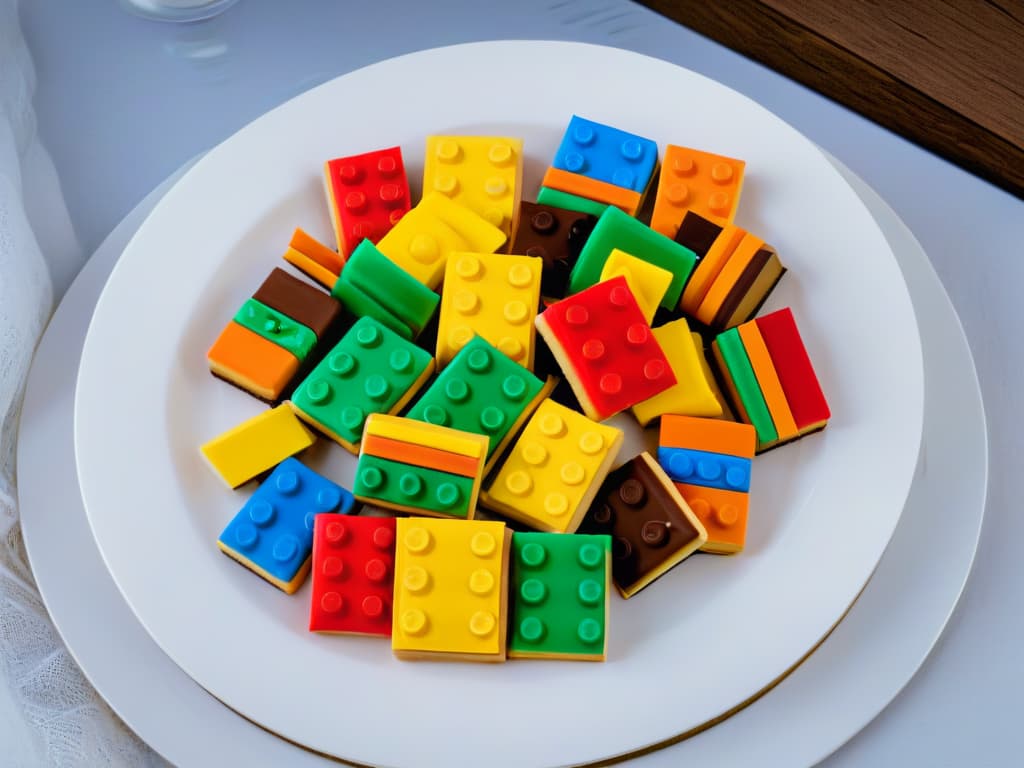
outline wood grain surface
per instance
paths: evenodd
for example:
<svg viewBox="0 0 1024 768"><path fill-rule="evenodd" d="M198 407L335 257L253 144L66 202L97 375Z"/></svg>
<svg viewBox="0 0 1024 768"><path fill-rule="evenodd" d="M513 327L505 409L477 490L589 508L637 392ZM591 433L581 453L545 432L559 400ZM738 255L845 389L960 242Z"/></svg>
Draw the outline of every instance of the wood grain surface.
<svg viewBox="0 0 1024 768"><path fill-rule="evenodd" d="M806 85L1024 198L1024 0L892 0L886 3L869 0L847 0L841 4L819 0L730 0L718 3L699 0L641 0L646 6Z"/></svg>

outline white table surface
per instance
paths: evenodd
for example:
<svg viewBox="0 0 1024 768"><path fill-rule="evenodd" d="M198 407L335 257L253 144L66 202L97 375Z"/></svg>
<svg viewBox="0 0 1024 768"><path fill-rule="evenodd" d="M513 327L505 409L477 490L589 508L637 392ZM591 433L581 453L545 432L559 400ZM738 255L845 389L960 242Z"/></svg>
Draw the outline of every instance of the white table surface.
<svg viewBox="0 0 1024 768"><path fill-rule="evenodd" d="M115 0L76 3L35 0L21 4L22 25L38 71L36 103L41 135L59 170L70 213L85 251L89 253L146 193L191 157L218 142L258 115L313 85L376 60L427 47L482 39L533 38L577 40L629 48L691 68L751 96L790 122L870 183L907 223L930 256L963 321L974 354L989 417L991 473L986 519L974 572L948 630L918 676L876 721L825 763L829 766L892 765L1011 765L1018 761L1018 691L1024 681L1024 667L1017 657L1024 631L1024 580L1016 559L1024 521L1011 503L1010 478L1024 443L1013 427L1021 425L1022 353L1012 312L1023 273L1024 203L800 86L626 0L524 0L504 5L458 0L358 3L339 0L306 0L301 3L243 0L217 20L195 25L162 25L125 14Z"/></svg>

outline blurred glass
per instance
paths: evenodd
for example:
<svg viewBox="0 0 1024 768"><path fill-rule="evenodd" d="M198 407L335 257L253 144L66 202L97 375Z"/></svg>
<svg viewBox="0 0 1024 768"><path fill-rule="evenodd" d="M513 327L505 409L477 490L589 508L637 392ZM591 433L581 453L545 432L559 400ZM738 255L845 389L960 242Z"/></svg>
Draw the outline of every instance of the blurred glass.
<svg viewBox="0 0 1024 768"><path fill-rule="evenodd" d="M154 20L180 22L194 22L210 18L221 13L234 4L238 0L121 0L122 7L131 12L143 17Z"/></svg>

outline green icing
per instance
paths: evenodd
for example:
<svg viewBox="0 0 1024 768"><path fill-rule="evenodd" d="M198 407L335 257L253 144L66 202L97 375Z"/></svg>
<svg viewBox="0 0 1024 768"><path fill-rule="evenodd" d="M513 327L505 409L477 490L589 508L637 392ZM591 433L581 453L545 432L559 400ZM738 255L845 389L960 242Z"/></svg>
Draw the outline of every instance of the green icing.
<svg viewBox="0 0 1024 768"><path fill-rule="evenodd" d="M677 306L684 287L696 263L696 256L692 251L659 233L615 207L608 207L603 213L583 248L570 276L568 293L577 293L599 282L604 265L612 250L618 248L631 255L662 268L672 273L672 281L660 305L671 310Z"/></svg>
<svg viewBox="0 0 1024 768"><path fill-rule="evenodd" d="M580 196L551 188L541 187L537 199L537 203L564 209L600 216L609 205L596 201Z"/></svg>
<svg viewBox="0 0 1024 768"><path fill-rule="evenodd" d="M371 413L389 413L392 409L432 363L432 356L371 317L361 317L331 351L302 382L291 397L292 404L312 420L351 443L361 440L365 419Z"/></svg>
<svg viewBox="0 0 1024 768"><path fill-rule="evenodd" d="M757 434L758 442L762 444L776 441L778 436L774 423L743 344L737 328L732 328L718 335L716 339L720 353L747 415Z"/></svg>
<svg viewBox="0 0 1024 768"><path fill-rule="evenodd" d="M481 337L477 336L463 347L408 412L409 418L490 437L488 457L493 453L512 427L543 388L544 383L527 369L511 360Z"/></svg>
<svg viewBox="0 0 1024 768"><path fill-rule="evenodd" d="M302 362L318 341L315 332L274 309L254 299L248 299L234 316L234 321L290 352Z"/></svg>
<svg viewBox="0 0 1024 768"><path fill-rule="evenodd" d="M406 340L411 340L414 335L413 330L379 303L375 298L362 292L352 285L339 280L335 285L331 294L342 303L351 314L360 317L370 317L376 320Z"/></svg>
<svg viewBox="0 0 1024 768"><path fill-rule="evenodd" d="M332 291L332 295L344 304L353 315L373 317L405 338L411 339L418 335L433 316L440 299L439 295L417 280L383 254L368 240L364 239L356 248L346 262L341 274Z"/></svg>
<svg viewBox="0 0 1024 768"><path fill-rule="evenodd" d="M391 505L416 508L463 519L467 517L475 479L368 455L364 453L359 456L352 492L358 497L368 499L383 506Z"/></svg>
<svg viewBox="0 0 1024 768"><path fill-rule="evenodd" d="M510 568L511 598L511 619L508 650L522 654L601 655L605 647L605 622L608 597L607 563L610 556L610 537L606 535L569 535L557 533L513 533Z"/></svg>

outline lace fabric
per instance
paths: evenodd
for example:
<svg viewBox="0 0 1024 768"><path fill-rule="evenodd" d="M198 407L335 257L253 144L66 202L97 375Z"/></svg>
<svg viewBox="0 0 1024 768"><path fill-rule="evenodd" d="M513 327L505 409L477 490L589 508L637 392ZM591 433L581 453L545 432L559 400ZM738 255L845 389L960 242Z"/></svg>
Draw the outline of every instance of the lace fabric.
<svg viewBox="0 0 1024 768"><path fill-rule="evenodd" d="M0 428L0 684L0 699L10 698L9 709L24 719L25 742L0 746L0 760L4 765L127 766L164 765L163 761L118 719L84 677L69 654L46 611L29 568L19 522L14 461L18 421L25 382L32 356L55 301L82 263L52 163L38 141L31 101L34 88L34 74L29 53L19 28L17 0L0 0Z"/></svg>

